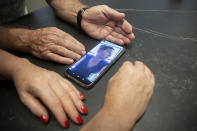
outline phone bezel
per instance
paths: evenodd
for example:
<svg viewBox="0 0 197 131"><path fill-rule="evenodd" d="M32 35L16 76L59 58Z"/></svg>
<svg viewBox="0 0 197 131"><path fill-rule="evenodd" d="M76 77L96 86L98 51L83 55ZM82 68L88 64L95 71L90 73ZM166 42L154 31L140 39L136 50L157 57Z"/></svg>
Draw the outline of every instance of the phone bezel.
<svg viewBox="0 0 197 131"><path fill-rule="evenodd" d="M88 84L86 84L77 79L68 73L67 72L68 68L69 68L77 62L76 60L72 65L71 65L66 68L64 74L65 76L78 84L83 87L87 89L88 89L93 86L97 81L98 83L98 81L107 71L121 56L125 53L125 48L121 46L123 48L122 50L110 64L101 72L99 76L97 76L97 77L92 83ZM100 41L99 43L92 48L92 49L97 46L97 45L101 43ZM117 44L110 42L113 44L117 45ZM89 51L85 54L86 55ZM79 58L78 62L80 60ZM120 46L119 44L118 46ZM81 58L82 60L82 57Z"/></svg>

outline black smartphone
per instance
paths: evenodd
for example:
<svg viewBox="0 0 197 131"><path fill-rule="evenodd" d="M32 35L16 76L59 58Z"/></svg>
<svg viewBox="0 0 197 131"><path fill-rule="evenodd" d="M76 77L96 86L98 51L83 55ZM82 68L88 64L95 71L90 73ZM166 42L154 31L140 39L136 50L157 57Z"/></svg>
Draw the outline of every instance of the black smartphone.
<svg viewBox="0 0 197 131"><path fill-rule="evenodd" d="M67 68L66 69L64 75L73 80L83 87L88 88L90 88L109 68L112 64L119 59L121 55L125 52L125 48L114 43L104 40L103 40L92 49L88 52L79 60Z"/></svg>

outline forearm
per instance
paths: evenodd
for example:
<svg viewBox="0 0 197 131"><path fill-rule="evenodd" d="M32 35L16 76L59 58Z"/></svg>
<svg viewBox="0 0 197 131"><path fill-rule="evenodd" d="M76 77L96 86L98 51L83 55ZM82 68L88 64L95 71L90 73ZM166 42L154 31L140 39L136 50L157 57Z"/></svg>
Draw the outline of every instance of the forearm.
<svg viewBox="0 0 197 131"><path fill-rule="evenodd" d="M127 118L126 116L121 116L120 117L121 113L116 112L112 110L112 111L107 110L109 109L102 108L93 118L93 119L88 122L81 130L82 131L88 131L92 130L97 131L105 130L122 131L127 131L133 128L135 121ZM127 116L129 115L128 113Z"/></svg>
<svg viewBox="0 0 197 131"><path fill-rule="evenodd" d="M28 52L29 48L28 46L28 42L25 41L31 36L28 35L30 31L31 30L19 28L12 28L0 27L0 47L1 49L10 50L25 52Z"/></svg>
<svg viewBox="0 0 197 131"><path fill-rule="evenodd" d="M20 58L9 53L5 51L0 49L0 74L1 78L10 80L15 72L21 68L27 63L29 63L28 60L21 58Z"/></svg>
<svg viewBox="0 0 197 131"><path fill-rule="evenodd" d="M79 0L46 0L48 4L52 7L58 16L62 19L76 26L77 24L77 14L80 9L83 8L87 7L88 6L84 4Z"/></svg>

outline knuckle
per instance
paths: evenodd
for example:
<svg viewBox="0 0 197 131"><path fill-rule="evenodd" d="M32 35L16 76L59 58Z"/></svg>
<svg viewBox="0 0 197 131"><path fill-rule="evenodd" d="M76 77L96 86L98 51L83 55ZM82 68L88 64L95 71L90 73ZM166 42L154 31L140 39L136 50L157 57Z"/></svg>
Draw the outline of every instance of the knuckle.
<svg viewBox="0 0 197 131"><path fill-rule="evenodd" d="M42 37L43 42L44 41L48 41L48 42L56 40L56 36L52 34L48 34Z"/></svg>
<svg viewBox="0 0 197 131"><path fill-rule="evenodd" d="M58 56L56 54L55 56L48 54L47 57L48 60L57 61L59 61Z"/></svg>
<svg viewBox="0 0 197 131"><path fill-rule="evenodd" d="M152 86L151 86L154 90L155 86L155 80L152 80L151 83Z"/></svg>
<svg viewBox="0 0 197 131"><path fill-rule="evenodd" d="M61 101L68 101L69 97L68 98L67 94L62 95L60 97Z"/></svg>
<svg viewBox="0 0 197 131"><path fill-rule="evenodd" d="M19 97L21 101L21 102L25 104L27 102L27 98L24 92L21 92L19 96Z"/></svg>
<svg viewBox="0 0 197 131"><path fill-rule="evenodd" d="M131 71L130 68L131 68L133 64L129 61L125 61L123 64L123 68L124 66L123 70Z"/></svg>
<svg viewBox="0 0 197 131"><path fill-rule="evenodd" d="M61 107L61 102L58 98L57 100L53 102L54 107Z"/></svg>
<svg viewBox="0 0 197 131"><path fill-rule="evenodd" d="M54 79L58 76L57 75L54 71L47 71L47 73L46 78L49 80Z"/></svg>
<svg viewBox="0 0 197 131"><path fill-rule="evenodd" d="M137 92L140 94L144 94L145 93L145 89L144 86L140 86L137 88Z"/></svg>
<svg viewBox="0 0 197 131"><path fill-rule="evenodd" d="M131 29L133 29L133 27L134 26L130 25Z"/></svg>
<svg viewBox="0 0 197 131"><path fill-rule="evenodd" d="M74 44L74 42L71 36L67 36L66 43L65 41L66 45L73 44Z"/></svg>
<svg viewBox="0 0 197 131"><path fill-rule="evenodd" d="M40 82L35 82L34 84L29 87L33 87L30 89L34 92L40 92L41 89L46 89L44 88L46 87L41 85L44 85ZM41 88L41 87L42 87L43 88Z"/></svg>
<svg viewBox="0 0 197 131"><path fill-rule="evenodd" d="M135 64L138 65L143 65L143 62L139 61L135 61Z"/></svg>
<svg viewBox="0 0 197 131"><path fill-rule="evenodd" d="M76 95L75 91L72 89L70 89L69 94L71 97Z"/></svg>
<svg viewBox="0 0 197 131"><path fill-rule="evenodd" d="M131 64L131 62L129 61L125 61L123 65L126 66L130 66Z"/></svg>
<svg viewBox="0 0 197 131"><path fill-rule="evenodd" d="M46 85L45 87L46 83L45 79L41 79L43 78L41 77L46 78L50 81L49 77L51 76L47 75L43 74L45 75L43 75L40 77L38 77L31 80L33 81L29 83L29 85L33 90L38 91L42 89L45 89Z"/></svg>
<svg viewBox="0 0 197 131"><path fill-rule="evenodd" d="M101 5L101 7L107 9L109 7L105 4Z"/></svg>
<svg viewBox="0 0 197 131"><path fill-rule="evenodd" d="M49 31L55 31L59 29L56 27L48 27Z"/></svg>
<svg viewBox="0 0 197 131"><path fill-rule="evenodd" d="M62 54L63 52L64 54L64 50L61 48L57 48L57 50L56 51Z"/></svg>
<svg viewBox="0 0 197 131"><path fill-rule="evenodd" d="M113 83L114 81L114 76L109 79L109 83Z"/></svg>
<svg viewBox="0 0 197 131"><path fill-rule="evenodd" d="M145 94L147 98L150 98L153 94L153 90L151 91L146 91L146 94Z"/></svg>
<svg viewBox="0 0 197 131"><path fill-rule="evenodd" d="M153 90L152 86L148 85L150 86L146 86L144 91L145 91L146 94L150 94Z"/></svg>

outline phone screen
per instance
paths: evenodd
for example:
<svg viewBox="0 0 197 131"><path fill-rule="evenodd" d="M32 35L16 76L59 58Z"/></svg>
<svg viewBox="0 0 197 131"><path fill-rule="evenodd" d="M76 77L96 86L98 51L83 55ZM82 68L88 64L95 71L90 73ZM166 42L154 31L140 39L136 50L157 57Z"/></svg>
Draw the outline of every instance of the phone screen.
<svg viewBox="0 0 197 131"><path fill-rule="evenodd" d="M124 48L111 42L104 40L102 41L92 49L78 61L69 67L65 72L79 81L87 85L91 84L92 83L102 74L104 70L116 60L124 50Z"/></svg>

